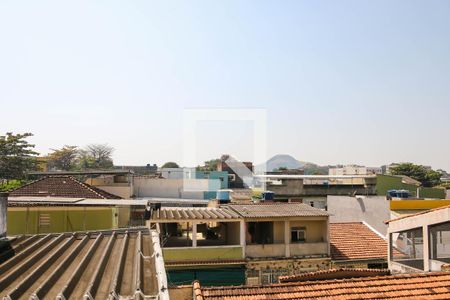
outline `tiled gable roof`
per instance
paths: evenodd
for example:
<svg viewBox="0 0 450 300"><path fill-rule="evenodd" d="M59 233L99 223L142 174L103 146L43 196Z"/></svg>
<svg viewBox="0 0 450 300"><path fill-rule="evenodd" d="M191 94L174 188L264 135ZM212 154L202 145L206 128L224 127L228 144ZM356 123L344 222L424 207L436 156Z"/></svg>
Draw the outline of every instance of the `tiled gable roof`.
<svg viewBox="0 0 450 300"><path fill-rule="evenodd" d="M330 244L331 256L333 260L344 260L367 259L387 259L387 242L380 236L363 223L361 222L351 222L347 223L330 223Z"/></svg>
<svg viewBox="0 0 450 300"><path fill-rule="evenodd" d="M401 299L405 300L418 299L450 299L450 273L442 272L437 273L410 274L354 278L348 279L326 280L284 283L268 285L249 286L215 287L201 288L198 282L194 282L194 299L199 300L236 300L240 299L244 300L289 299L334 299L338 300L357 299Z"/></svg>
<svg viewBox="0 0 450 300"><path fill-rule="evenodd" d="M71 176L47 176L22 186L10 192L8 196L15 197L53 197L76 198L101 199L121 199L121 197L112 194L90 185L82 182Z"/></svg>
<svg viewBox="0 0 450 300"><path fill-rule="evenodd" d="M330 216L327 212L310 206L302 203L275 203L253 204L231 204L227 206L235 211L240 215L245 218L249 218L282 217L305 217L326 216Z"/></svg>

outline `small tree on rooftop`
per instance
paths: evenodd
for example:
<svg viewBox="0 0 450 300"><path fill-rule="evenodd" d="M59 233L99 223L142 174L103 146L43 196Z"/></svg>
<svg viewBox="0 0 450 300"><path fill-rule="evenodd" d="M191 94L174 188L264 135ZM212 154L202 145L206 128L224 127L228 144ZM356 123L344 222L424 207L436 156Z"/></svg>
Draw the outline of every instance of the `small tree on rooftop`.
<svg viewBox="0 0 450 300"><path fill-rule="evenodd" d="M433 170L421 165L417 165L412 163L402 163L390 168L391 175L402 175L410 177L422 183L423 187L430 187L435 186L440 184L440 179L442 175L440 172Z"/></svg>
<svg viewBox="0 0 450 300"><path fill-rule="evenodd" d="M179 168L179 165L175 162L165 162L167 163L163 164L161 168Z"/></svg>
<svg viewBox="0 0 450 300"><path fill-rule="evenodd" d="M216 171L217 169L218 164L221 162L221 159L210 159L212 160L205 161L205 162L204 166L198 166L196 169L199 171Z"/></svg>

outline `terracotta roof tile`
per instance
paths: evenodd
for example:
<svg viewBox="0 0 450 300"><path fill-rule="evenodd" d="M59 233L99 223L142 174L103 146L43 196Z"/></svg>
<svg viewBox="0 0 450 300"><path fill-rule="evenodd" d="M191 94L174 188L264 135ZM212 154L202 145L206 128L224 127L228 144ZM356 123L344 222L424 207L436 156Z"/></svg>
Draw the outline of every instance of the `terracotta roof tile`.
<svg viewBox="0 0 450 300"><path fill-rule="evenodd" d="M344 260L367 259L387 259L387 242L380 236L363 223L361 222L352 222L348 223L330 223L330 244L331 256L333 260Z"/></svg>
<svg viewBox="0 0 450 300"><path fill-rule="evenodd" d="M55 197L76 198L99 199L121 199L121 197L109 193L98 188L82 182L71 176L48 176L24 185L8 193L10 197Z"/></svg>
<svg viewBox="0 0 450 300"><path fill-rule="evenodd" d="M450 299L450 273L440 272L439 273L409 274L343 279L284 283L268 285L248 286L218 287L210 287L204 288L196 292L201 294L204 300L235 300L239 299L246 300L286 299L340 299L344 300L357 299ZM200 289L199 284L196 288Z"/></svg>
<svg viewBox="0 0 450 300"><path fill-rule="evenodd" d="M309 281L313 280L334 279L365 277L373 276L388 275L390 274L390 271L386 269L369 269L347 268L341 268L339 269L333 269L316 271L287 276L280 276L278 280L282 283L289 282Z"/></svg>

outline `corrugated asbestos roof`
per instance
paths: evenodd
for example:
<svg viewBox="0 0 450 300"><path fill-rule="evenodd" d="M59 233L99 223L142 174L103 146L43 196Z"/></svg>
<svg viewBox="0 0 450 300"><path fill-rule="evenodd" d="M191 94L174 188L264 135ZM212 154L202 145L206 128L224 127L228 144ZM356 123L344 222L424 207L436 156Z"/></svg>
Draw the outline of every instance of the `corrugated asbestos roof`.
<svg viewBox="0 0 450 300"><path fill-rule="evenodd" d="M184 207L164 207L159 210L155 211L152 217L153 220L206 220L229 219L237 219L241 217L238 214L232 210L225 208L218 208L202 207L198 208Z"/></svg>
<svg viewBox="0 0 450 300"><path fill-rule="evenodd" d="M440 273L410 274L381 276L346 279L328 280L282 283L269 285L247 286L219 287L206 287L201 288L199 283L195 282L193 287L194 299L199 300L216 300L223 299L236 300L240 299L244 300L291 299L331 299L337 300L364 299L395 299L399 300L424 299L450 299L450 273L438 272Z"/></svg>
<svg viewBox="0 0 450 300"><path fill-rule="evenodd" d="M22 236L9 241L9 250L4 250L0 256L0 279L0 295L6 299L83 299L90 296L96 299L115 299L113 296L132 297L138 290L147 295L155 295L159 292L155 263L155 258L151 256L154 250L150 232L146 227L127 231L107 231L87 233L70 233Z"/></svg>
<svg viewBox="0 0 450 300"><path fill-rule="evenodd" d="M245 218L254 218L277 217L301 217L324 216L330 216L327 212L310 206L306 204L300 203L273 203L271 204L266 203L262 204L232 204L227 206L234 210L240 215Z"/></svg>
<svg viewBox="0 0 450 300"><path fill-rule="evenodd" d="M236 204L224 205L216 208L208 207L197 208L185 207L164 207L154 213L152 217L153 220L165 221L170 220L204 220L225 219L260 218L270 217L274 218L283 217L300 217L323 216L328 216L329 214L324 211L305 204L295 203L287 203L277 204L250 204L246 205L242 204Z"/></svg>

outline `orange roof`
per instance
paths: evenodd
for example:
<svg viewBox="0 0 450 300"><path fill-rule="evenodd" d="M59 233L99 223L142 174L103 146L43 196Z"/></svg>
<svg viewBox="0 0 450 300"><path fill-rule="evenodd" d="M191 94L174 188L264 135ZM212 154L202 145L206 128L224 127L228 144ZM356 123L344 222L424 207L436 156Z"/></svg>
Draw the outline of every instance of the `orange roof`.
<svg viewBox="0 0 450 300"><path fill-rule="evenodd" d="M390 271L387 269L372 269L350 268L341 268L339 269L334 269L322 270L313 272L309 272L293 275L285 276L281 276L278 278L280 283L292 282L307 281L315 280L334 279L365 277L385 275L389 275Z"/></svg>
<svg viewBox="0 0 450 300"><path fill-rule="evenodd" d="M62 176L47 176L31 182L20 187L8 193L10 197L52 197L75 198L100 199L121 199L121 197L112 194L93 186L80 181L74 177L61 175Z"/></svg>
<svg viewBox="0 0 450 300"><path fill-rule="evenodd" d="M351 222L347 223L330 223L330 244L331 256L333 260L344 260L367 259L387 259L387 251L388 247L386 241L362 222Z"/></svg>
<svg viewBox="0 0 450 300"><path fill-rule="evenodd" d="M367 299L395 299L399 300L424 299L450 299L450 273L442 272L437 273L413 274L394 275L333 280L327 280L300 282L295 282L266 285L248 286L214 287L201 288L197 281L194 285L195 295L194 299L201 300L236 300L240 299L245 300L290 299L319 299L326 300Z"/></svg>

